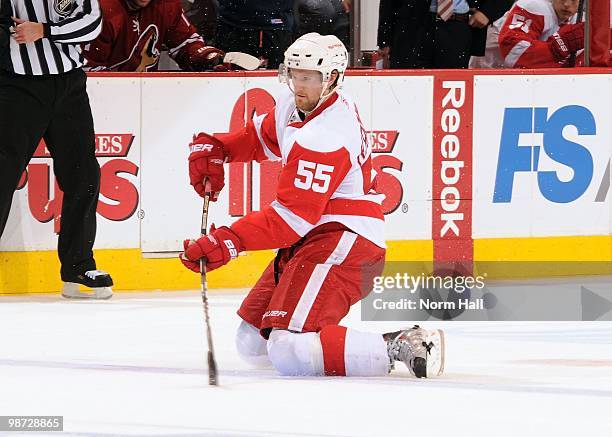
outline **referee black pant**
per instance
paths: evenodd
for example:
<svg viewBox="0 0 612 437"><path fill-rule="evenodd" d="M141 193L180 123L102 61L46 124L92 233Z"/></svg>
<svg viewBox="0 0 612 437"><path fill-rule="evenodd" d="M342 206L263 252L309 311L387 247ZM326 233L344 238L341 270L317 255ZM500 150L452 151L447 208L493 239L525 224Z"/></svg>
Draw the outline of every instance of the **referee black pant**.
<svg viewBox="0 0 612 437"><path fill-rule="evenodd" d="M472 41L472 32L467 20L467 13L465 20L450 19L446 22L436 18L436 14L430 13L415 27L405 32L397 46L391 46L390 63L391 68L408 68L413 69L418 68L451 69L468 68Z"/></svg>
<svg viewBox="0 0 612 437"><path fill-rule="evenodd" d="M10 210L13 195L22 174L43 137L53 160L53 168L59 186L64 194L61 214L58 247L62 278L65 282L75 275L96 268L92 250L96 232L96 211L99 194L100 168L95 155L95 137L92 115L86 88L86 74L80 69L59 75L37 76L24 76L0 72L0 237L4 231Z"/></svg>

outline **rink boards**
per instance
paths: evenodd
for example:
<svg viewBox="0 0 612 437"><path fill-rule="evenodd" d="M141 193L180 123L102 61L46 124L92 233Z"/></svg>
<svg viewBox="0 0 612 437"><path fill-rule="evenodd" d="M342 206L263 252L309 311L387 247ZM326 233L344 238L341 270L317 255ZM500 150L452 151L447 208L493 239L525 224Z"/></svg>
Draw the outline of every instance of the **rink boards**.
<svg viewBox="0 0 612 437"><path fill-rule="evenodd" d="M582 69L569 76L564 70L471 72L467 71L353 72L345 82L345 89L356 99L362 121L373 143L373 165L381 176L390 260L612 260L612 204L610 197L612 142L612 69ZM283 87L272 73L200 74L90 75L88 86L96 127L97 151L103 177L98 212L97 260L100 267L113 272L117 289L174 289L198 287L198 278L181 268L175 259L167 259L180 249L183 238L198 235L202 203L189 186L186 163L189 142L196 131L223 133L240 127L253 115L268 112L274 105L274 97ZM62 199L52 173L51 158L41 144L20 183L0 249L0 293L57 290L58 263L54 251ZM228 168L226 189L211 209L209 223L228 224L272 201L279 165L270 162L259 165L235 164ZM270 252L250 253L210 276L211 287L244 287L252 284L271 256Z"/></svg>

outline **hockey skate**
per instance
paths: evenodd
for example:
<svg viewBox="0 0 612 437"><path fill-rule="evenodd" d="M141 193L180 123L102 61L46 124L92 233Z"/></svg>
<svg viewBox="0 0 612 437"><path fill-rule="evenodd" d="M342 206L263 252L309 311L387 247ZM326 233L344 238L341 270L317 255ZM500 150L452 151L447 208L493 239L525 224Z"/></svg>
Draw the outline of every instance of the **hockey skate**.
<svg viewBox="0 0 612 437"><path fill-rule="evenodd" d="M390 360L390 369L393 369L395 361L402 361L408 368L412 374L418 378L439 376L444 372L445 347L443 330L438 330L428 331L416 325L414 327L386 334L383 336L387 342L387 348Z"/></svg>
<svg viewBox="0 0 612 437"><path fill-rule="evenodd" d="M111 287L113 284L112 278L107 272L99 270L91 270L75 276L68 281L64 279L64 285L62 291L62 297L70 299L90 299L101 300L110 299L113 294ZM92 291L82 291L78 288L83 285Z"/></svg>

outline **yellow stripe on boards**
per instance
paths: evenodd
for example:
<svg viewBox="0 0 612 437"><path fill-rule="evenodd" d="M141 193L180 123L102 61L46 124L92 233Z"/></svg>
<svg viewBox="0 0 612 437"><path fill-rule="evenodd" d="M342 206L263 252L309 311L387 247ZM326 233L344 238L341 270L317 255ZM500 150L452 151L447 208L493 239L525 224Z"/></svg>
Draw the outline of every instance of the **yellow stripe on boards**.
<svg viewBox="0 0 612 437"><path fill-rule="evenodd" d="M583 237L506 238L474 240L474 256L477 261L612 261L612 236L589 236ZM176 258L151 259L143 258L139 249L95 250L98 267L111 273L115 283L114 290L174 290L197 289L200 285L199 275L184 268ZM0 294L41 293L58 292L62 285L59 275L59 262L55 251L36 251L32 252L0 252ZM209 289L252 287L274 256L274 251L258 251L239 257L226 266L207 275ZM411 241L389 241L387 251L387 261L431 261L433 254L433 242L429 240ZM594 272L592 263L575 263L574 269L567 274L604 274L607 272ZM504 271L501 263L496 263L498 272L491 272L491 276L508 277L519 277L521 272ZM565 272L547 271L522 272L526 277L556 275Z"/></svg>
<svg viewBox="0 0 612 437"><path fill-rule="evenodd" d="M612 236L574 236L572 237L549 237L527 238L507 238L479 239L474 241L474 259L485 261L608 261L612 261Z"/></svg>
<svg viewBox="0 0 612 437"><path fill-rule="evenodd" d="M477 270L474 274L481 274L486 273L489 279L544 278L593 275L612 275L612 236L577 236L573 237L508 238L482 239L474 240L474 257L477 262Z"/></svg>
<svg viewBox="0 0 612 437"><path fill-rule="evenodd" d="M98 267L111 273L114 283L114 289L123 291L138 290L175 290L196 289L200 287L200 276L182 266L178 258L143 258L139 249L114 249L112 250L95 250L95 256ZM55 251L38 251L36 252L0 252L0 294L39 293L59 292L62 286L59 273L60 265ZM259 251L240 256L226 267L207 273L208 288L237 288L248 287L255 283L267 265L274 257L273 251Z"/></svg>

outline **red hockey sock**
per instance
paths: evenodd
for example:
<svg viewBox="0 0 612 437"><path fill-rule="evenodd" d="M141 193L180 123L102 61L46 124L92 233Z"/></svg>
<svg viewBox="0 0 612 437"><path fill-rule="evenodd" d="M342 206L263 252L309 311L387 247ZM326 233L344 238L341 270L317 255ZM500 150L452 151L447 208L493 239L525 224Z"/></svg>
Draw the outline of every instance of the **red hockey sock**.
<svg viewBox="0 0 612 437"><path fill-rule="evenodd" d="M320 332L320 337L323 353L324 366L325 374L329 376L346 376L345 363L345 345L347 328L339 325L330 325L323 328Z"/></svg>

